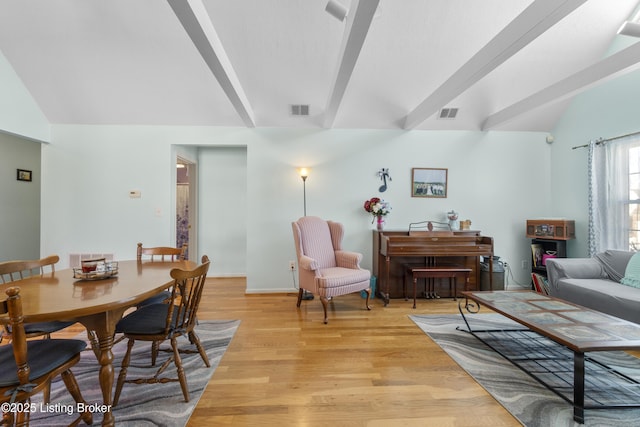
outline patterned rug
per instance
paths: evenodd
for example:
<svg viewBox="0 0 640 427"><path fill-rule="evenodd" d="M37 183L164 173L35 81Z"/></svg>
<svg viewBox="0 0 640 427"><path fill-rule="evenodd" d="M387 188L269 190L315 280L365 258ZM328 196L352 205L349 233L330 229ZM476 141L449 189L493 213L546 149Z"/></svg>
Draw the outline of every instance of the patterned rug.
<svg viewBox="0 0 640 427"><path fill-rule="evenodd" d="M526 427L549 427L580 426L573 419L573 410L572 406L481 342L469 333L456 330L457 327L465 328L463 318L459 315L410 315L409 317L453 359L505 408ZM640 425L640 409L622 409L592 410L586 409L584 426L619 426L623 425L636 426ZM599 360L617 368L633 378L640 380L640 360L624 352L603 352L596 355ZM467 316L473 329L502 329L520 325L498 314L478 314Z"/></svg>
<svg viewBox="0 0 640 427"><path fill-rule="evenodd" d="M184 401L179 382L160 384L125 384L117 407L113 411L117 426L185 426L189 418L241 322L237 321L201 321L197 327L196 331L209 357L211 368L205 366L199 354L182 354L183 365L186 373L190 396L190 402ZM31 418L31 426L57 426L68 425L75 417L68 416L64 409L73 405L73 401L59 377L52 385L50 404L48 407L53 409L52 413L35 412ZM98 404L103 402L98 380L98 363L92 351L84 351L80 361L72 370L77 379L84 398L90 404ZM136 342L132 354L131 365L128 371L128 378L153 375L155 371L149 368L134 368L133 366L150 366L150 342ZM126 339L114 346L114 359L115 381L119 372L122 358L126 349ZM176 377L175 365L170 365L165 372L165 376ZM100 413L93 413L94 425L100 425L103 417ZM169 353L161 352L158 357L157 367L161 365ZM31 399L39 408L42 401L42 393ZM185 348L190 345L186 338L180 338L180 344ZM170 348L169 344L165 342L161 348Z"/></svg>

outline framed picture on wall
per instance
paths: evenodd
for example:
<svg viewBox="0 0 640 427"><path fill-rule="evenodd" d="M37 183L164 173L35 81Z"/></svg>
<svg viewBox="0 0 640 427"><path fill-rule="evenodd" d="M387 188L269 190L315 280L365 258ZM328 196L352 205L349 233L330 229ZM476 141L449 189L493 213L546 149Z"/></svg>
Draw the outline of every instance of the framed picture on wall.
<svg viewBox="0 0 640 427"><path fill-rule="evenodd" d="M447 196L448 169L440 168L412 168L412 184L411 193L412 197L425 197L446 198Z"/></svg>
<svg viewBox="0 0 640 427"><path fill-rule="evenodd" d="M32 171L29 170L17 169L17 180L22 181L32 181Z"/></svg>

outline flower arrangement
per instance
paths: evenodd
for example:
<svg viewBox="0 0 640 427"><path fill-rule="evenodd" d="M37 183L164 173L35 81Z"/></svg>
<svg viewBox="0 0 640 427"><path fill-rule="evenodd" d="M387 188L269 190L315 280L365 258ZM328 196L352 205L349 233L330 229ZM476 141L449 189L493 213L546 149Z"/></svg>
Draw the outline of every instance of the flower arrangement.
<svg viewBox="0 0 640 427"><path fill-rule="evenodd" d="M372 222L377 218L388 215L391 211L391 207L389 203L377 197L374 197L365 201L364 206L364 210L372 214L373 218Z"/></svg>

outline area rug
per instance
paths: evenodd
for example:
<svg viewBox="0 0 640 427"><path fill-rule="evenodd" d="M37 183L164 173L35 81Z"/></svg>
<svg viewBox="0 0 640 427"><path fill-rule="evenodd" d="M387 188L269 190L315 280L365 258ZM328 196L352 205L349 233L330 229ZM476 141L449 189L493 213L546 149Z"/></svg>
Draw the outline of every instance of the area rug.
<svg viewBox="0 0 640 427"><path fill-rule="evenodd" d="M413 315L409 316L423 332L424 332L522 424L528 427L549 427L580 426L573 419L573 409L571 405L542 385L470 334L456 329L456 327L467 328L460 314L456 315ZM602 426L640 425L640 409L622 409L592 410L586 409L585 414L585 427ZM640 360L622 351L597 353L597 359L616 367L633 378L640 379ZM521 326L499 314L491 314L478 314L467 316L473 329L501 329Z"/></svg>
<svg viewBox="0 0 640 427"><path fill-rule="evenodd" d="M190 395L190 401L185 403L179 382L160 384L125 384L117 407L113 411L117 426L185 426L189 418L233 337L241 321L201 321L197 327L196 331L208 355L211 367L207 369L199 354L183 354L182 359ZM59 377L52 385L50 404L51 414L38 410L32 414L31 426L58 426L67 425L75 418L66 414L65 409L69 406L73 406L73 401ZM82 352L81 360L72 370L77 379L84 398L90 404L99 404L103 401L98 380L99 365L92 351ZM150 342L136 342L132 354L131 365L128 371L128 378L153 375L153 368L144 368L150 366ZM123 355L126 350L126 339L114 345L114 356L115 384ZM172 377L176 377L175 367L171 364L163 375ZM104 416L95 412L93 416L94 425L100 425ZM169 353L161 352L158 357L158 367L168 357ZM39 408L42 401L42 393L31 399ZM182 347L190 346L187 339L181 337L179 341ZM169 348L168 342L160 348ZM138 365L143 368L133 368Z"/></svg>

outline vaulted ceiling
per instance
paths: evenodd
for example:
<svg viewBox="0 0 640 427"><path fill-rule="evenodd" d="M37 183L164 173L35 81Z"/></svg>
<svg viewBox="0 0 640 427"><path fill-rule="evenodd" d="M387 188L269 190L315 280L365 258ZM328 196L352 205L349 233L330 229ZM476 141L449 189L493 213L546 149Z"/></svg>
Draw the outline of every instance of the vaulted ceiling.
<svg viewBox="0 0 640 427"><path fill-rule="evenodd" d="M617 34L618 27L632 16L639 0L335 0L349 11L343 21L325 12L328 0L0 0L0 50L52 124L169 125L328 128L550 131L574 95L587 88L637 68L640 58L640 45L631 37ZM617 38L626 38L627 48L610 54L610 47ZM291 105L309 105L309 116L291 114ZM455 118L440 118L442 108L458 109Z"/></svg>

